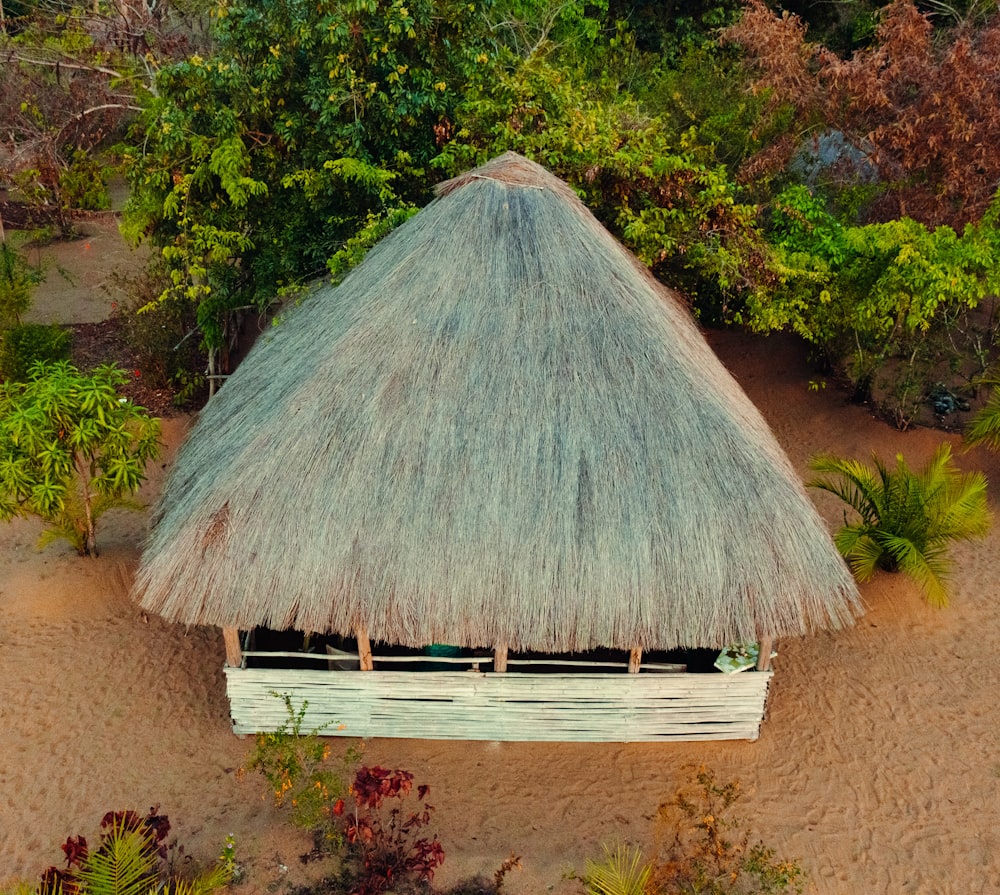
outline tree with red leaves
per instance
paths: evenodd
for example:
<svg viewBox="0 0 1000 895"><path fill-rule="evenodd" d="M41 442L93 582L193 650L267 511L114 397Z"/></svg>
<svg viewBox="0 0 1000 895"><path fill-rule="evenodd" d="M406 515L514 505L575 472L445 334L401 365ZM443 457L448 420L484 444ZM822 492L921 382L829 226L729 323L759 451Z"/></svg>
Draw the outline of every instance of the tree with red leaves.
<svg viewBox="0 0 1000 895"><path fill-rule="evenodd" d="M908 216L929 226L945 224L957 228L982 217L1000 184L1000 155L994 151L1000 139L1000 14L977 30L966 24L935 40L930 19L916 8L913 0L893 0L882 12L872 46L843 59L824 47L807 42L805 26L797 16L772 13L761 0L750 0L740 21L724 32L723 41L739 45L758 73L753 90L769 94L773 108L788 104L795 109L800 133L836 128L873 161L886 192L868 211L869 221ZM774 161L786 161L795 147L787 141Z"/></svg>

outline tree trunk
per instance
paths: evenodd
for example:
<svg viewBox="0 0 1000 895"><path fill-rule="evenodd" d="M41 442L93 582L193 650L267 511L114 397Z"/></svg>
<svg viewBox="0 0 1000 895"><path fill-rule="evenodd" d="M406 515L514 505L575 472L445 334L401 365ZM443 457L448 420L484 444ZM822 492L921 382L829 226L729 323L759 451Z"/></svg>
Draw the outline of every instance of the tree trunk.
<svg viewBox="0 0 1000 895"><path fill-rule="evenodd" d="M217 349L210 347L208 349L208 369L209 391L209 401L214 396L216 389L216 363Z"/></svg>
<svg viewBox="0 0 1000 895"><path fill-rule="evenodd" d="M89 555L93 557L97 557L96 537L94 521L92 513L92 497L89 487L88 469L81 454L75 454L75 462L80 479L86 518L86 535L81 555Z"/></svg>

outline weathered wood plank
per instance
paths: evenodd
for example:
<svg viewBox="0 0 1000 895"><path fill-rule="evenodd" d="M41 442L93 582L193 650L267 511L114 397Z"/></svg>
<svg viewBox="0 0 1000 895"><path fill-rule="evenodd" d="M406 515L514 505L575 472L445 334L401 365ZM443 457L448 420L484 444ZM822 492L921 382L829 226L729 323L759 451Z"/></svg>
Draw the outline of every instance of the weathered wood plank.
<svg viewBox="0 0 1000 895"><path fill-rule="evenodd" d="M243 661L238 629L234 627L223 627L223 633L227 665L231 667L240 667Z"/></svg>
<svg viewBox="0 0 1000 895"><path fill-rule="evenodd" d="M284 703L272 693L288 694L296 705L308 702L304 723L307 729L324 726L328 735L446 739L569 741L636 741L720 739L757 739L772 673L749 672L737 675L655 674L489 674L466 671L421 672L381 671L366 673L303 669L245 669L225 667L234 728L238 734L274 730L287 720Z"/></svg>

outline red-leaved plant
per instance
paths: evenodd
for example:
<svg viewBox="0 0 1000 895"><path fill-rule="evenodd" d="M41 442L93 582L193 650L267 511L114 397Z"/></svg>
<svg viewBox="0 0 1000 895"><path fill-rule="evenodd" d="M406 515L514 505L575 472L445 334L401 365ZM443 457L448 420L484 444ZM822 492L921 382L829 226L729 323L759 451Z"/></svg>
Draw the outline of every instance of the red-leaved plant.
<svg viewBox="0 0 1000 895"><path fill-rule="evenodd" d="M351 895L377 895L406 881L431 882L435 870L444 861L444 851L436 835L429 837L424 832L435 809L425 801L430 788L425 785L418 786L416 792L417 806L412 810L403 802L413 790L413 775L405 770L391 770L378 766L360 768L357 772L351 790L356 806L354 814L346 820L345 833L347 841L356 851L361 861L361 872ZM335 806L335 814L343 810L342 803Z"/></svg>

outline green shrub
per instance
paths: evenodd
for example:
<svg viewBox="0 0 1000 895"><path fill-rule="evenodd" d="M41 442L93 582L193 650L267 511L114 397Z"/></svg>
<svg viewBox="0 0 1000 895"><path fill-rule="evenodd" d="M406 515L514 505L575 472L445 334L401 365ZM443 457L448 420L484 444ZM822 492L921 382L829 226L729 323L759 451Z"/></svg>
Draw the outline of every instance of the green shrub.
<svg viewBox="0 0 1000 895"><path fill-rule="evenodd" d="M10 382L22 382L27 380L29 368L36 362L52 363L70 358L71 333L57 325L29 324L19 324L2 333L0 340L0 379Z"/></svg>
<svg viewBox="0 0 1000 895"><path fill-rule="evenodd" d="M11 243L6 241L0 241L0 332L20 324L22 316L30 307L34 290L41 280L42 272L39 268L29 263L22 252Z"/></svg>
<svg viewBox="0 0 1000 895"><path fill-rule="evenodd" d="M106 183L106 174L107 168L85 151L79 149L74 151L68 167L60 174L59 181L60 197L64 207L93 211L109 210L111 203Z"/></svg>
<svg viewBox="0 0 1000 895"><path fill-rule="evenodd" d="M304 733L302 728L308 703L304 701L297 711L289 695L272 693L284 701L288 719L276 731L257 734L255 747L240 770L241 776L247 772L259 772L265 779L275 805L289 810L293 824L312 833L320 849L329 850L343 843L340 818L348 788L346 781L348 771L358 760L357 750L351 748L336 762L332 761L330 745L320 736L323 727Z"/></svg>
<svg viewBox="0 0 1000 895"><path fill-rule="evenodd" d="M170 279L161 264L153 263L134 275L112 274L109 290L115 299L113 307L120 322L123 336L130 347L148 385L157 388L187 388L189 399L204 383L196 380L205 366L201 335L198 331L196 304L184 298L173 296L157 303L157 299L164 291Z"/></svg>
<svg viewBox="0 0 1000 895"><path fill-rule="evenodd" d="M41 539L42 545L61 538L68 540L81 555L97 556L95 526L102 513L115 507L138 509L131 497L143 483L147 463L159 455L160 422L118 393L128 376L113 365L100 366L90 373L82 373L65 360L51 364L35 363L26 382L8 382L0 386L0 520L9 520L16 516L37 516L47 525Z"/></svg>

